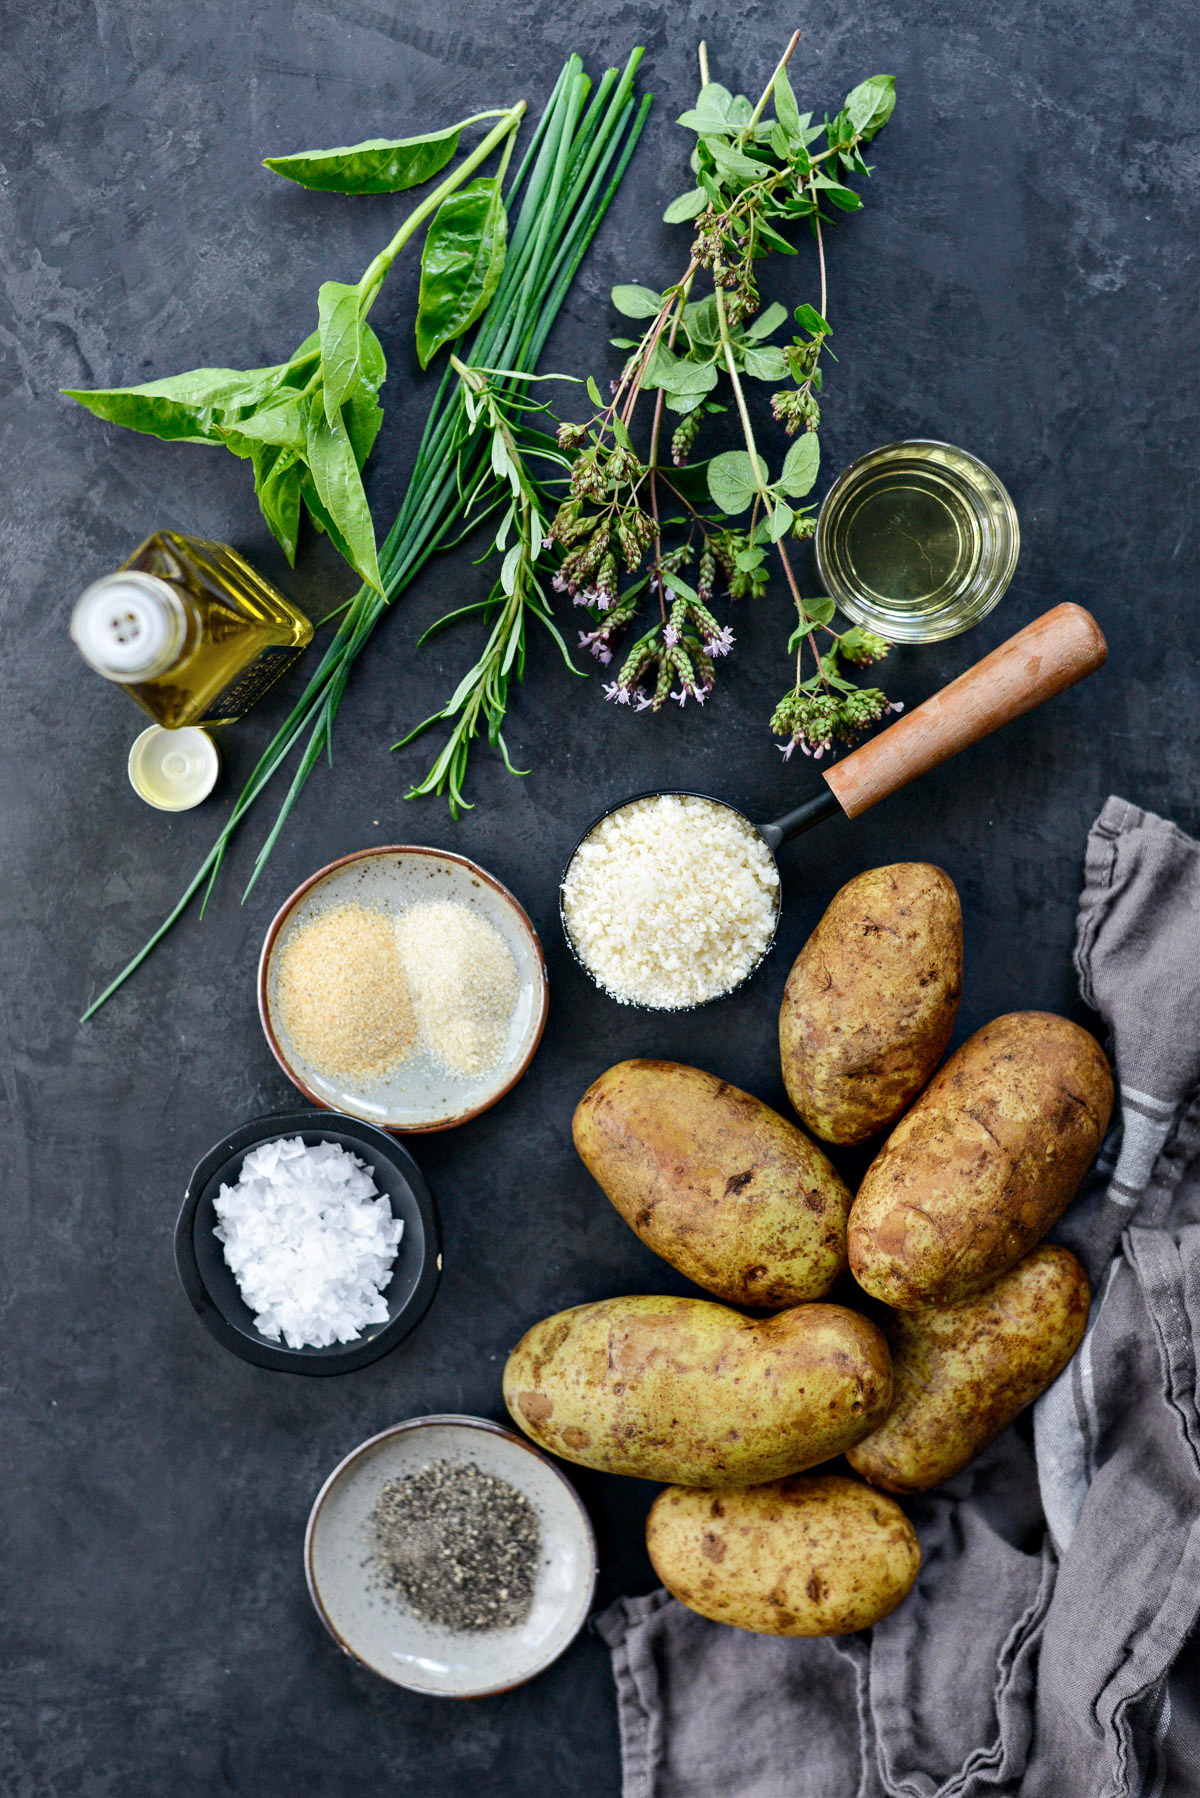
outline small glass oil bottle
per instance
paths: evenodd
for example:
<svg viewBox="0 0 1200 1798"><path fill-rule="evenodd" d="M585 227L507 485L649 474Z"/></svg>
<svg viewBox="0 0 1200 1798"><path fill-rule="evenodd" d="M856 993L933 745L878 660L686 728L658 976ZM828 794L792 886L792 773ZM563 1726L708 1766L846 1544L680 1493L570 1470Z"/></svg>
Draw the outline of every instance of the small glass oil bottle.
<svg viewBox="0 0 1200 1798"><path fill-rule="evenodd" d="M1019 524L1010 495L988 467L966 451L933 440L908 440L884 446L858 459L840 475L823 500L818 517L815 544L817 567L827 593L854 623L869 627L893 642L929 642L953 636L978 622L998 603L1012 578L1019 551Z"/></svg>
<svg viewBox="0 0 1200 1798"><path fill-rule="evenodd" d="M168 729L226 723L241 717L300 654L312 637L312 624L230 547L163 530L148 538L116 572L92 584L77 601L71 621L71 636L88 663L104 677L121 685L157 723Z"/></svg>

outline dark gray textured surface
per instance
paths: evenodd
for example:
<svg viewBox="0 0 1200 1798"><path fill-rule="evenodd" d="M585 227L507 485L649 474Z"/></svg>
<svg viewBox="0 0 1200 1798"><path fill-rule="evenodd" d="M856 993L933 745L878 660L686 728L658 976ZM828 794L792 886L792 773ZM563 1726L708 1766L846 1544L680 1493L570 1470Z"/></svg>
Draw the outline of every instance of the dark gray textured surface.
<svg viewBox="0 0 1200 1798"><path fill-rule="evenodd" d="M662 282L686 240L656 222L684 175L685 140L670 123L693 92L695 39L708 36L715 77L758 91L791 24L773 7L559 5L198 4L60 3L6 12L0 217L0 436L4 457L4 886L3 1505L7 1610L0 1663L0 1790L17 1798L180 1798L240 1795L616 1793L615 1716L604 1650L587 1635L539 1682L500 1699L449 1707L397 1692L338 1657L309 1608L299 1560L303 1522L320 1479L356 1441L399 1417L437 1409L500 1415L499 1369L515 1337L544 1312L617 1291L682 1290L590 1185L569 1144L569 1111L590 1078L619 1056L647 1051L694 1061L781 1103L773 1020L788 963L836 886L861 867L901 857L941 861L963 893L968 961L960 1033L1013 1006L1079 1010L1068 956L1085 830L1110 789L1198 828L1194 540L1188 517L1194 388L1191 24L1182 0L1097 5L809 7L793 73L803 104L832 107L861 75L894 69L901 103L878 147L868 209L831 244L831 310L840 358L826 388L825 472L900 434L940 435L976 450L1009 484L1022 518L1022 562L1005 604L968 638L892 657L887 684L912 703L1057 599L1090 605L1110 636L1111 662L1093 681L850 826L835 823L782 853L788 903L776 955L746 991L697 1017L648 1019L602 1002L567 959L556 930L555 877L581 822L622 791L669 783L712 788L765 816L812 790L812 764L783 766L764 723L784 680L782 592L735 617L739 645L705 714L618 715L538 649L510 733L529 780L515 784L480 757L464 822L401 801L433 745L390 757L387 744L442 699L470 646L461 634L414 654L419 627L482 580L461 555L430 569L358 665L329 769L315 775L249 905L237 904L255 823L203 924L188 920L114 1004L82 1030L76 1014L165 910L223 814L220 802L173 822L140 806L123 774L138 715L80 664L65 635L72 597L160 524L233 541L314 608L346 589L337 564L310 543L288 579L233 459L109 430L55 396L58 386L129 382L206 363L263 364L284 355L311 328L321 279L354 279L403 214L404 199L348 201L291 190L257 167L262 154L427 126L523 94L535 109L571 48L595 69L646 42L645 83L661 95L639 157L552 339L546 365L609 373L607 287L615 278ZM253 965L266 921L296 881L338 853L404 838L460 848L510 882L544 932L554 991L550 1025L531 1074L506 1102L470 1127L416 1146L442 1206L447 1273L434 1309L410 1346L343 1381L304 1381L243 1366L206 1337L178 1289L169 1249L174 1215L190 1167L226 1128L293 1098L265 1048L253 1009ZM416 277L400 265L375 315L393 367L369 487L378 521L391 519L426 402L406 337ZM653 1489L581 1474L603 1555L601 1599L651 1584L639 1529ZM278 694L229 738L225 802L285 703ZM805 255L776 269L772 291L814 298Z"/></svg>

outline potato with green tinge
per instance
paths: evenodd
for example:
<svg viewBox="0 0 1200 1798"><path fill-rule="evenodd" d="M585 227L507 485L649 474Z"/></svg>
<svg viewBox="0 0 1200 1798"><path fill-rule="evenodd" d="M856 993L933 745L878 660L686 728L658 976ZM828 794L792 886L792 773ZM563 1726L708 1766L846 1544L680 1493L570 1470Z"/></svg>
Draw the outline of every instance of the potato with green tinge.
<svg viewBox="0 0 1200 1798"><path fill-rule="evenodd" d="M699 1069L661 1060L639 1059L616 1064L590 1086L573 1115L573 1137L580 1156L623 1218L648 1246L677 1269L728 1303L777 1308L819 1298L829 1291L846 1266L845 1231L852 1195L825 1156L798 1128L756 1098Z"/></svg>
<svg viewBox="0 0 1200 1798"><path fill-rule="evenodd" d="M913 1586L922 1559L916 1532L897 1504L854 1479L828 1474L786 1479L720 1493L669 1487L657 1497L647 1521L647 1545L656 1573L673 1596L702 1616L746 1630L781 1636L836 1636L869 1627L896 1609Z"/></svg>
<svg viewBox="0 0 1200 1798"><path fill-rule="evenodd" d="M856 1281L871 1295L899 1309L953 1303L983 1289L1028 1253L1063 1212L1099 1150L1111 1113L1114 1086L1106 1058L1091 1034L1062 1017L1038 1011L1004 1015L975 1033L940 1070L871 1163L852 1206L848 1231L849 1262Z"/></svg>
<svg viewBox="0 0 1200 1798"><path fill-rule="evenodd" d="M1043 1244L981 1293L954 1304L896 1313L885 1329L893 1355L894 1407L880 1426L846 1453L853 1468L874 1485L901 1493L926 1490L960 1471L1057 1377L1076 1351L1086 1328L1090 1302L1088 1280L1077 1258L1062 1246Z"/></svg>
<svg viewBox="0 0 1200 1798"><path fill-rule="evenodd" d="M843 1145L858 1144L898 1120L931 1076L947 1047L957 1015L962 981L962 919L957 890L947 874L929 863L900 863L866 871L839 889L791 969L780 1010L779 1031L782 1070L789 1097L803 1123L821 1139Z"/></svg>
<svg viewBox="0 0 1200 1798"><path fill-rule="evenodd" d="M885 1338L873 1323L842 1306L806 1304L757 1322L708 1300L640 1295L585 1304L547 1318L527 1332L510 1355L504 1374L504 1401L520 1429L549 1451L598 1470L687 1485L722 1487L755 1483L804 1470L840 1453L880 1423L891 1402L891 1369Z"/></svg>

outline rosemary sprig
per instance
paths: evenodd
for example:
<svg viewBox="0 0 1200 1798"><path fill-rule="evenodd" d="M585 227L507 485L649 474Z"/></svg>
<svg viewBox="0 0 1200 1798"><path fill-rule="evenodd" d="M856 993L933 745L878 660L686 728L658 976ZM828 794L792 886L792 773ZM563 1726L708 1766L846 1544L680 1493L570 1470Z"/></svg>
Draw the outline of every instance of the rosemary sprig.
<svg viewBox="0 0 1200 1798"><path fill-rule="evenodd" d="M444 615L422 635L419 644L458 618L477 613L492 626L484 648L444 707L424 720L392 747L399 750L437 722L454 721L450 736L425 778L410 789L407 798L447 793L452 817L472 807L462 794L471 745L482 727L491 746L499 750L508 773L520 776L529 771L514 767L502 731L511 680L524 678L527 621L534 618L550 632L568 668L579 675L553 615L538 567L544 561L547 521L540 489L529 468L530 453L566 467L566 459L549 440L537 446L513 424L514 413L544 410L510 391L505 399L489 375L512 381L512 371L484 371L468 367L453 354L450 361L465 388L463 401L470 430L490 436L489 460L466 504L493 510L498 488L506 500L490 550L503 557L498 577L487 598Z"/></svg>

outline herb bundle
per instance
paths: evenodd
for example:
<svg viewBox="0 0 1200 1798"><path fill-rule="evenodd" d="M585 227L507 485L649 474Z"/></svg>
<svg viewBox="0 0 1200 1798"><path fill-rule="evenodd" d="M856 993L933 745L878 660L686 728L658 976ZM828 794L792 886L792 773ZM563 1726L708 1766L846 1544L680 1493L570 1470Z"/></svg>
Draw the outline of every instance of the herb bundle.
<svg viewBox="0 0 1200 1798"><path fill-rule="evenodd" d="M847 669L880 660L888 647L877 634L857 627L836 632L832 600L802 598L786 545L815 531L811 508L799 506L818 476L822 358L830 354L824 233L836 214L859 210L862 198L846 181L871 174L861 151L888 121L894 106L894 78L876 75L852 90L839 113L817 125L799 108L786 71L796 33L756 104L709 79L705 46L700 49L702 87L695 107L677 121L697 137L690 164L698 183L666 208L667 223L692 223L691 256L677 281L662 290L620 284L611 293L618 312L645 324L641 337L612 340L629 354L607 405L593 379L587 386L595 411L585 422L560 426L559 443L572 457L568 491L549 533L566 552L555 583L590 611L592 627L579 641L606 666L649 595L658 615L629 645L605 693L615 702L657 712L668 699L703 702L715 680L715 661L733 646L732 632L711 610L719 571L732 598L758 597L765 591L772 548L782 568L798 616L788 647L796 653L795 681L771 717L771 728L793 748L818 756L893 709L880 689L856 684ZM770 254L796 254L785 230L807 224L817 242L820 304L802 304L793 314L800 329L784 346L770 343L788 316L779 302L761 309L757 265ZM773 415L793 440L774 477L759 449L745 396L748 378L771 385ZM728 409L715 395L724 377L734 403L744 446L686 467L705 420ZM630 434L636 407L644 393L655 394L647 453L639 453ZM669 464L659 458L667 412L676 416ZM712 279L709 294L692 297L702 270ZM802 660L807 641L815 667L806 677Z"/></svg>
<svg viewBox="0 0 1200 1798"><path fill-rule="evenodd" d="M511 421L526 404L527 385L570 284L624 174L650 103L633 98L633 79L642 51L637 50L622 71L609 69L594 90L578 55L568 58L504 202L508 243L504 263L468 349L456 338L458 360L465 369L502 370L500 375L485 375L495 406ZM211 849L167 917L134 958L86 1009L85 1019L94 1014L150 953L203 887L210 892L238 826L295 750L299 754L290 783L255 863L246 891L250 891L265 865L293 804L320 756L330 751L334 721L352 669L384 613L437 550L448 545L463 521L466 495L479 494L480 478L495 468L493 412L448 363L437 388L400 511L377 555L379 583L367 582L355 595L300 697L265 749ZM508 473L495 475L496 499L511 490ZM458 247L461 260L471 249L468 220ZM372 148L368 145L329 155L352 157ZM420 348L432 356L436 329ZM368 292L370 269L358 287Z"/></svg>

